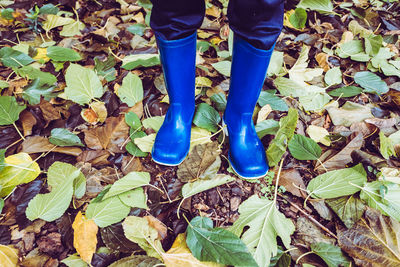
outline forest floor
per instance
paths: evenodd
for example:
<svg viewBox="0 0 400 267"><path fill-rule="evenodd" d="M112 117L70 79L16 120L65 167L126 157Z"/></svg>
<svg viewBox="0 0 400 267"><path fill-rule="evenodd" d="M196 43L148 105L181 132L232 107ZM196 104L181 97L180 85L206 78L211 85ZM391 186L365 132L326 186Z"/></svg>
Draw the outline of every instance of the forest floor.
<svg viewBox="0 0 400 267"><path fill-rule="evenodd" d="M151 4L149 0L33 1L0 1L0 246L0 266L48 267L53 266L155 266L161 262L167 266L331 266L400 266L400 40L400 2L394 0L286 1L284 28L277 42L265 83L254 114L256 129L264 145L271 169L265 178L248 180L237 177L227 162L228 139L222 131L221 117L225 108L229 85L232 39L226 15L228 0L206 0L206 17L198 33L196 80L196 112L192 128L191 153L178 167L165 167L152 162L150 151L169 104L153 32L149 26Z"/></svg>

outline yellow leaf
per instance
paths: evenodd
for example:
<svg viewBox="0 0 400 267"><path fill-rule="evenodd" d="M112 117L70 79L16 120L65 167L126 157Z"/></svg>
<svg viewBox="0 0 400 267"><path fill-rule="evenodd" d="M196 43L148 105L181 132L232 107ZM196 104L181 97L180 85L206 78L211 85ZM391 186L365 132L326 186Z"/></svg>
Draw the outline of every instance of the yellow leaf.
<svg viewBox="0 0 400 267"><path fill-rule="evenodd" d="M177 236L177 237L172 246L167 252L162 254L163 259L166 267L217 267L226 266L217 263L207 262L202 262L195 258L187 246L186 241L186 236L183 232Z"/></svg>
<svg viewBox="0 0 400 267"><path fill-rule="evenodd" d="M98 231L98 227L92 219L87 219L80 211L76 216L74 221L72 227L74 231L74 240L73 244L79 255L80 255L81 259L88 263L90 263L94 254L96 250L97 240L96 236Z"/></svg>
<svg viewBox="0 0 400 267"><path fill-rule="evenodd" d="M48 57L47 56L47 48L37 48L37 55L34 57L33 58L34 60L39 61L47 62L51 59Z"/></svg>
<svg viewBox="0 0 400 267"><path fill-rule="evenodd" d="M66 18L59 16L51 14L49 14L48 16L47 14L46 20L43 24L43 29L47 32L54 28L61 26L68 25L66 24L71 24L75 22L75 20L70 18Z"/></svg>
<svg viewBox="0 0 400 267"><path fill-rule="evenodd" d="M5 165L4 169L0 173L0 184L2 188L0 192L0 197L3 197L11 193L14 188L19 184L28 183L36 178L40 173L40 168L38 164L32 160L28 153L19 153L18 154L12 155L8 157L4 160Z"/></svg>
<svg viewBox="0 0 400 267"><path fill-rule="evenodd" d="M2 267L17 267L18 259L18 250L10 246L0 245L0 262Z"/></svg>
<svg viewBox="0 0 400 267"><path fill-rule="evenodd" d="M91 109L97 114L98 120L98 121L102 123L106 120L107 116L107 110L104 102L103 102L98 101L91 104L90 105Z"/></svg>

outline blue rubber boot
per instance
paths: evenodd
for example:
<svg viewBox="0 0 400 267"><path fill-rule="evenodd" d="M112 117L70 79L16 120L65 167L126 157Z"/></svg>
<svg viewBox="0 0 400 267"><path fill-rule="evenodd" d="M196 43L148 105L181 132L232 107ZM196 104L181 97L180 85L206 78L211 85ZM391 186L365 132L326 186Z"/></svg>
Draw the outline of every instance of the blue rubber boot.
<svg viewBox="0 0 400 267"><path fill-rule="evenodd" d="M152 150L152 158L155 162L163 165L172 166L179 165L185 158L189 151L192 121L195 109L195 69L197 32L180 40L167 40L157 37L157 42L164 74L165 83L169 98L170 105L168 109L163 123L157 134Z"/></svg>
<svg viewBox="0 0 400 267"><path fill-rule="evenodd" d="M237 174L243 178L254 179L262 177L266 175L269 168L267 162L265 150L261 141L257 136L252 118L253 112L255 107L266 76L267 70L274 47L269 50L264 50L256 48L240 37L234 36L231 73L230 86L226 109L224 115L224 123L226 124L229 136L229 160L232 167Z"/></svg>

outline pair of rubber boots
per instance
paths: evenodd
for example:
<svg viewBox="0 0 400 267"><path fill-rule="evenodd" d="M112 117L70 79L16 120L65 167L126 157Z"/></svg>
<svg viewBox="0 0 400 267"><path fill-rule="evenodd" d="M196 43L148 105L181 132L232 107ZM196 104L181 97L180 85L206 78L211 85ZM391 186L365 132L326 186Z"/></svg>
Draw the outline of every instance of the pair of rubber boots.
<svg viewBox="0 0 400 267"><path fill-rule="evenodd" d="M263 50L256 48L243 39L236 36L234 36L230 86L226 109L224 113L223 120L227 127L229 138L229 160L232 167L239 176L249 179L259 178L265 176L269 169L264 148L256 133L252 118L253 112L266 76L267 70L273 49ZM157 134L152 151L152 157L155 162L163 165L172 166L179 165L185 158L189 152L192 121L195 110L195 69L197 32L185 38L177 40L167 40L157 37L157 42L170 104L163 123Z"/></svg>

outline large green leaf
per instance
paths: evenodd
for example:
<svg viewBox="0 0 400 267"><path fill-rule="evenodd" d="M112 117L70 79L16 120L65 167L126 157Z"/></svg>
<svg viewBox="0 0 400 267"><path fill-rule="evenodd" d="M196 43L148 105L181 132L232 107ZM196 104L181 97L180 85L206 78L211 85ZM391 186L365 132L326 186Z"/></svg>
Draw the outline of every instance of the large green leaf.
<svg viewBox="0 0 400 267"><path fill-rule="evenodd" d="M359 87L355 86L347 86L339 88L329 91L328 93L329 95L337 97L352 97L361 94L363 91L363 89Z"/></svg>
<svg viewBox="0 0 400 267"><path fill-rule="evenodd" d="M299 4L296 6L299 8L308 9L317 11L321 13L332 13L333 11L333 5L331 1L332 0L301 0Z"/></svg>
<svg viewBox="0 0 400 267"><path fill-rule="evenodd" d="M31 157L26 153L20 153L6 157L1 167L5 167L0 171L0 187L1 185L0 197L7 196L18 184L28 183L36 178L40 174L40 170L39 166L36 162L32 161Z"/></svg>
<svg viewBox="0 0 400 267"><path fill-rule="evenodd" d="M363 45L361 41L359 40L351 40L353 41L346 42L342 44L336 49L336 53L339 57L344 58L346 58L354 56L364 52Z"/></svg>
<svg viewBox="0 0 400 267"><path fill-rule="evenodd" d="M342 83L342 73L340 69L340 67L336 67L327 71L324 77L325 83L329 86L338 84Z"/></svg>
<svg viewBox="0 0 400 267"><path fill-rule="evenodd" d="M55 128L51 130L51 135L49 138L49 142L55 145L60 146L84 146L81 141L79 137L75 134L64 128Z"/></svg>
<svg viewBox="0 0 400 267"><path fill-rule="evenodd" d="M31 80L39 79L39 85L45 85L43 84L51 85L55 84L57 82L57 78L52 74L48 72L44 72L39 69L35 68L31 66L24 66L20 68L14 68L15 71L19 76L28 78Z"/></svg>
<svg viewBox="0 0 400 267"><path fill-rule="evenodd" d="M30 201L26 210L26 215L30 220L34 220L38 218L48 221L53 221L62 216L70 204L74 191L78 198L82 197L85 191L86 185L86 179L79 169L70 164L61 162L55 162L50 167L47 174L47 183L52 188L50 193L37 195Z"/></svg>
<svg viewBox="0 0 400 267"><path fill-rule="evenodd" d="M122 203L122 202L118 196L116 196L97 202L90 202L86 210L86 217L89 219L93 219L96 224L100 227L106 227L110 225L121 221L128 215L130 211L130 207Z"/></svg>
<svg viewBox="0 0 400 267"><path fill-rule="evenodd" d="M218 129L218 125L221 119L221 118L218 112L213 108L209 105L205 103L200 103L197 107L197 109L193 119L193 123L197 126L205 129L212 132L216 132Z"/></svg>
<svg viewBox="0 0 400 267"><path fill-rule="evenodd" d="M122 86L118 89L118 95L122 102L126 103L127 105L131 107L142 100L143 98L143 87L141 79L135 74L129 72L124 78L122 82Z"/></svg>
<svg viewBox="0 0 400 267"><path fill-rule="evenodd" d="M260 122L255 126L256 131L259 138L263 138L265 136L269 134L271 135L275 135L279 129L279 122L272 119L268 119Z"/></svg>
<svg viewBox="0 0 400 267"><path fill-rule="evenodd" d="M277 255L278 249L276 238L279 236L286 248L289 248L291 240L290 236L294 232L295 228L291 220L286 218L276 207L276 203L265 198L261 200L257 195L253 195L239 206L240 217L234 223L229 230L238 236L242 236L241 238L248 247L260 267L268 267L269 265L271 256ZM242 235L243 230L246 226L250 227Z"/></svg>
<svg viewBox="0 0 400 267"><path fill-rule="evenodd" d="M302 135L295 134L291 140L290 141L288 147L291 154L294 158L301 160L317 160L321 155L322 151L320 147L315 141L310 138L306 137Z"/></svg>
<svg viewBox="0 0 400 267"><path fill-rule="evenodd" d="M82 59L82 58L79 53L78 53L72 49L68 48L61 47L57 46L52 46L47 48L47 57L55 61L78 61Z"/></svg>
<svg viewBox="0 0 400 267"><path fill-rule="evenodd" d="M343 253L340 248L331 244L327 243L320 242L318 243L311 244L311 250L316 254L323 259L326 264L330 267L349 266L350 262L346 256Z"/></svg>
<svg viewBox="0 0 400 267"><path fill-rule="evenodd" d="M4 47L0 49L0 59L3 65L7 67L20 67L25 66L33 62L34 61L32 58L25 54L19 51L13 49L9 47Z"/></svg>
<svg viewBox="0 0 400 267"><path fill-rule="evenodd" d="M131 111L125 114L125 122L128 123L126 124L132 128L129 130L137 131L142 127L142 123L141 123L140 119L137 114Z"/></svg>
<svg viewBox="0 0 400 267"><path fill-rule="evenodd" d="M118 195L118 196L122 202L126 205L130 207L142 208L143 209L148 209L147 203L147 199L143 189L142 187L127 191Z"/></svg>
<svg viewBox="0 0 400 267"><path fill-rule="evenodd" d="M258 266L246 246L240 238L234 234L222 228L213 228L213 221L206 217L197 216L191 220L188 226L186 242L193 255L201 261L206 261L215 262L228 265L241 266Z"/></svg>
<svg viewBox="0 0 400 267"><path fill-rule="evenodd" d="M190 197L199 193L210 189L227 183L231 182L235 180L235 178L231 177L232 176L221 174L217 174L214 178L207 180L200 179L193 182L186 183L182 188L182 195L185 199L186 198Z"/></svg>
<svg viewBox="0 0 400 267"><path fill-rule="evenodd" d="M229 61L222 61L215 63L211 64L219 73L225 76L230 77L231 66L231 62Z"/></svg>
<svg viewBox="0 0 400 267"><path fill-rule="evenodd" d="M400 221L400 184L388 183L384 184L383 182L379 181L375 181L370 183L365 184L363 188L361 189L360 198L365 201L371 207L379 210L385 215L389 216L398 221Z"/></svg>
<svg viewBox="0 0 400 267"><path fill-rule="evenodd" d="M361 186L367 181L366 173L361 163L351 168L347 168L339 170L330 171L318 176L311 180L307 187L308 192L314 197L319 198L334 198L353 194L359 191Z"/></svg>
<svg viewBox="0 0 400 267"><path fill-rule="evenodd" d="M280 127L275 137L270 144L267 150L267 155L270 166L275 166L281 159L286 150L287 145L290 141L294 134L296 127L298 118L298 114L296 109L290 108L287 116L281 119L279 123Z"/></svg>
<svg viewBox="0 0 400 267"><path fill-rule="evenodd" d="M65 92L68 98L69 99L79 104L83 105L88 103L95 98L100 98L103 94L103 87L98 77L94 71L76 64L71 64L68 68L65 75L66 85Z"/></svg>
<svg viewBox="0 0 400 267"><path fill-rule="evenodd" d="M367 71L363 71L361 72L357 72L354 77L354 81L366 90L363 91L370 93L375 93L379 95L382 94L386 93L390 90L389 89L385 81L384 81L377 75L371 72Z"/></svg>
<svg viewBox="0 0 400 267"><path fill-rule="evenodd" d="M127 56L123 59L122 68L127 69L125 70L130 70L134 69L138 67L149 67L157 65L161 64L160 63L159 55L157 54L134 54L136 55L131 55Z"/></svg>
<svg viewBox="0 0 400 267"><path fill-rule="evenodd" d="M378 54L379 51L382 46L383 38L381 35L370 34L370 35L365 37L364 39L365 49L366 53L370 55L370 56L374 56Z"/></svg>
<svg viewBox="0 0 400 267"><path fill-rule="evenodd" d="M292 25L296 28L298 29L302 29L304 28L307 21L307 12L302 8L296 8L293 14L290 15L289 20Z"/></svg>
<svg viewBox="0 0 400 267"><path fill-rule="evenodd" d="M127 175L120 179L115 182L114 183L111 187L109 191L104 195L103 200L120 194L131 190L137 188L144 186L149 184L150 180L150 174L147 172L131 172L127 174Z"/></svg>
<svg viewBox="0 0 400 267"><path fill-rule="evenodd" d="M258 102L260 106L264 106L267 104L269 104L273 110L284 111L288 111L288 107L285 101L283 100L279 97L275 95L274 96L274 91L262 91L260 94L258 101Z"/></svg>
<svg viewBox="0 0 400 267"><path fill-rule="evenodd" d="M19 119L19 115L26 107L26 105L18 105L15 97L11 96L0 96L0 125L8 125L12 124Z"/></svg>
<svg viewBox="0 0 400 267"><path fill-rule="evenodd" d="M143 127L146 128L150 128L157 132L161 127L165 118L164 116L152 116L154 117L147 118L143 120Z"/></svg>
<svg viewBox="0 0 400 267"><path fill-rule="evenodd" d="M396 156L396 152L394 146L394 144L390 138L385 136L385 134L381 131L379 134L380 144L379 149L381 153L381 154L385 159L389 159L392 156Z"/></svg>
<svg viewBox="0 0 400 267"><path fill-rule="evenodd" d="M42 96L45 100L49 100L57 95L53 93L55 86L51 86L51 87L45 85L41 85L41 79L37 77L32 83L25 87L23 93L22 92L22 97L26 100L32 105L36 105L40 103L40 100Z"/></svg>

